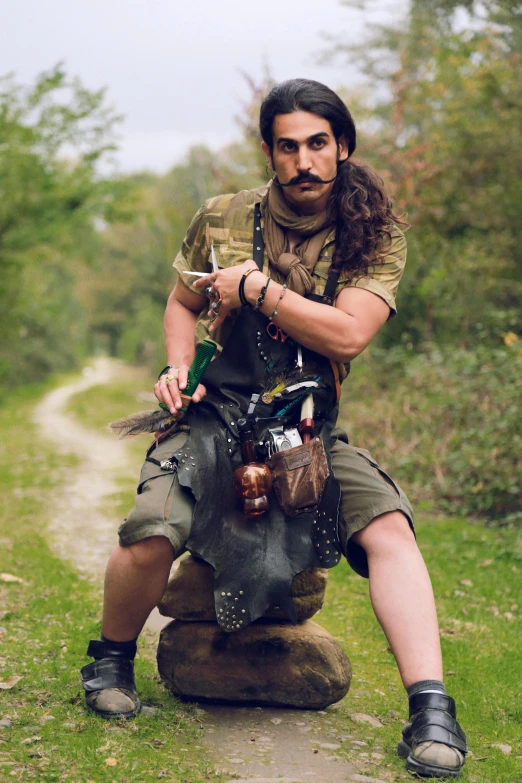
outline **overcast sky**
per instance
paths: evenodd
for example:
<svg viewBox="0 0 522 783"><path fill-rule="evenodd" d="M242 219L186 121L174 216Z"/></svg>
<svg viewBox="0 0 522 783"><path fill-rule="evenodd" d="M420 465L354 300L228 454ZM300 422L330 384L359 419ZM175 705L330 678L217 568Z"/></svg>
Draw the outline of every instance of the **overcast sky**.
<svg viewBox="0 0 522 783"><path fill-rule="evenodd" d="M342 36L347 43L360 43L371 22L389 19L390 9L404 6L406 0L372 0L373 11L362 12L342 6L338 0L194 0L32 0L3 1L0 25L0 75L14 70L19 81L30 83L36 74L63 60L69 74L78 75L89 89L107 86L110 100L125 117L119 159L122 170L150 169L164 171L181 158L190 145L202 141L218 147L239 135L233 119L249 92L239 69L260 80L265 61L277 81L295 77L315 78L335 89L342 84L347 86L358 79L357 70L345 64L327 67L317 64L318 53L327 46L320 33L325 32Z"/></svg>

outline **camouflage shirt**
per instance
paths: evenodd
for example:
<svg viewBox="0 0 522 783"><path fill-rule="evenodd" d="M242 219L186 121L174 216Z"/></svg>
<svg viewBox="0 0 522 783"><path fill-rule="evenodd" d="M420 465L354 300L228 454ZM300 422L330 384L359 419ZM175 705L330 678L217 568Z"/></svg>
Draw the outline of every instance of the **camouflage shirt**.
<svg viewBox="0 0 522 783"><path fill-rule="evenodd" d="M178 272L187 271L212 272L210 249L213 244L219 267L223 268L242 263L252 257L252 241L255 205L260 203L263 215L266 206L269 184L256 189L223 195L209 199L193 218L173 265ZM396 313L395 297L406 261L406 241L404 235L396 225L391 226L391 244L383 259L368 270L368 275L351 279L347 271L341 271L336 290L336 297L345 286L364 288L380 297L389 305L391 317ZM315 293L320 295L324 292L330 265L335 249L335 229L333 228L326 238L312 276L315 283ZM233 325L236 313L232 312L218 331L210 337L223 347ZM208 328L210 322L205 309L198 318L196 330L196 345L209 336ZM283 282L281 275L270 263L265 250L264 259L264 273L277 282ZM192 290L200 294L198 290L191 288L195 278L183 276L184 283ZM340 365L341 380L346 377L348 368Z"/></svg>

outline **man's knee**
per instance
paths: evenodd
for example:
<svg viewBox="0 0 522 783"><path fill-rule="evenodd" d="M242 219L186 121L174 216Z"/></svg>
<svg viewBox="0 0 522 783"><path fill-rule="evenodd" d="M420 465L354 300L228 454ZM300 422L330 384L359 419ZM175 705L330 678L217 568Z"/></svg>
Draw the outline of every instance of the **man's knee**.
<svg viewBox="0 0 522 783"><path fill-rule="evenodd" d="M174 549L168 538L164 536L154 536L142 540L134 544L121 548L128 558L132 562L135 567L144 569L153 568L170 568L174 558Z"/></svg>
<svg viewBox="0 0 522 783"><path fill-rule="evenodd" d="M368 553L371 551L380 551L398 546L412 545L416 546L415 537L407 517L400 511L393 511L381 515L375 518L364 528L353 535L352 540L359 545Z"/></svg>

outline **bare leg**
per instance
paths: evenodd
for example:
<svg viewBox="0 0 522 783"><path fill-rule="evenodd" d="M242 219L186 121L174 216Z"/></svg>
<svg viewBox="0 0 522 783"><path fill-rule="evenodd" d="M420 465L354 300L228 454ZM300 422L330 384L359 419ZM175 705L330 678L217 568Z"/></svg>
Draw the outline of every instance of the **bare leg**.
<svg viewBox="0 0 522 783"><path fill-rule="evenodd" d="M387 638L396 660L403 683L406 688L416 682L430 679L443 680L442 660L436 608L430 579L425 564L407 520L401 512L392 512L377 517L365 528L354 535L353 539L365 549L368 559L370 578L370 596L375 614Z"/></svg>
<svg viewBox="0 0 522 783"><path fill-rule="evenodd" d="M112 553L106 569L102 633L108 639L121 642L133 640L139 635L150 613L160 600L165 590L174 556L174 550L168 539L162 536L155 536L143 540L133 545L125 547L118 546Z"/></svg>

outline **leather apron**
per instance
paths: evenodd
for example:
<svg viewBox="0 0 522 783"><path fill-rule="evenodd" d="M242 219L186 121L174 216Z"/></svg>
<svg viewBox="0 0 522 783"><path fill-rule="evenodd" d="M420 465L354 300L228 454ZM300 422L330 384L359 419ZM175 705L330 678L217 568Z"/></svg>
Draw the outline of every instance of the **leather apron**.
<svg viewBox="0 0 522 783"><path fill-rule="evenodd" d="M338 415L335 380L330 360L302 347L302 372L297 365L298 345L263 314L248 306L241 309L223 350L209 365L202 380L208 393L200 403L189 407L183 423L190 425L190 434L184 446L173 454L181 487L192 493L195 503L191 532L185 548L214 567L214 593L217 619L221 628L228 631L239 630L262 616L269 606L278 606L295 624L296 616L291 591L293 577L307 568L334 567L339 561L341 552L338 535L340 488L331 471L330 451L335 439L332 434ZM262 400L263 393L272 388L280 377L289 377L297 383L300 377L321 379L313 390L315 434L323 439L330 469L319 507L287 518L272 491L269 498L269 511L250 520L244 517L233 484L233 471L242 464L237 420L248 415L255 424L256 442L262 442L268 428L282 425L295 426L299 419L300 405L291 406L292 400L303 395L302 388L288 394L283 401L288 415L274 417L281 408L281 402ZM260 207L255 205L253 260L263 269L263 249ZM332 302L338 275L331 274L323 297L309 296L319 302Z"/></svg>

